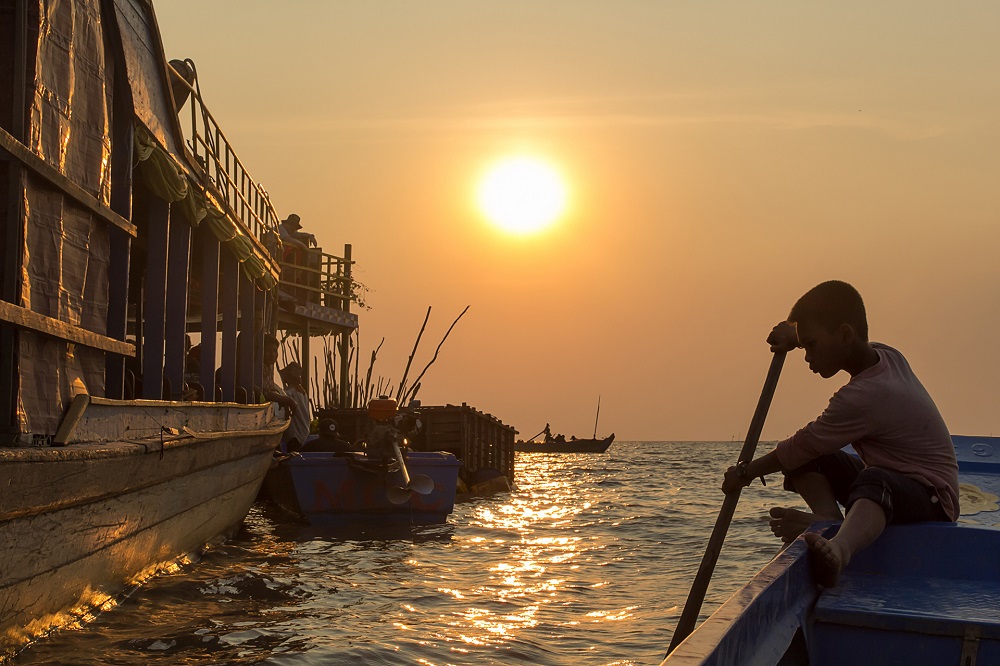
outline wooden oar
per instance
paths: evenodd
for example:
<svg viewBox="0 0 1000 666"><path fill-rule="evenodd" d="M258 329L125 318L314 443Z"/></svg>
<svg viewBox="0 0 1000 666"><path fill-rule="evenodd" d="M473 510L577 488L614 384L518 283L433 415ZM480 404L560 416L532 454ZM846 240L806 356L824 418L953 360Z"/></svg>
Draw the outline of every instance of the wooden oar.
<svg viewBox="0 0 1000 666"><path fill-rule="evenodd" d="M740 490L726 494L707 548L668 648L667 655L694 630L704 599L710 581L740 496ZM782 351L774 353L761 394L742 449L738 461L750 461L753 457L778 380L786 353Z"/></svg>

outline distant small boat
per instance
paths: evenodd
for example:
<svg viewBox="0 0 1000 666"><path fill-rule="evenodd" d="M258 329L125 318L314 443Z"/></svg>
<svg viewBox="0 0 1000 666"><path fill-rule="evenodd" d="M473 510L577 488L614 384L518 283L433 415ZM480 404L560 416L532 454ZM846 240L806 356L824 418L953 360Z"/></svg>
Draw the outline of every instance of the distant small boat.
<svg viewBox="0 0 1000 666"><path fill-rule="evenodd" d="M566 440L560 437L552 438L546 438L543 442L519 441L515 442L515 452L536 452L541 453L545 452L558 453L603 453L610 447L616 437L613 433L607 437L602 439L591 438L587 439L572 439Z"/></svg>
<svg viewBox="0 0 1000 666"><path fill-rule="evenodd" d="M600 440L596 437L600 411L600 396L597 405L597 410L593 437L588 439L579 439L572 437L568 440L562 435L551 436L548 422L544 429L538 434L526 441L519 440L515 442L515 451L520 452L582 453L603 453L611 446L615 437L614 433ZM544 439L541 443L533 441L537 436L544 434Z"/></svg>

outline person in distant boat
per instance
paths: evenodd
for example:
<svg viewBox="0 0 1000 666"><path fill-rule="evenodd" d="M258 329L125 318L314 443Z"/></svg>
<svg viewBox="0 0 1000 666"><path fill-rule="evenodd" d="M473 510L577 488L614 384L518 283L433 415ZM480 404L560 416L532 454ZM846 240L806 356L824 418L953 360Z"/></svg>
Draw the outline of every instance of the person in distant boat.
<svg viewBox="0 0 1000 666"><path fill-rule="evenodd" d="M302 384L302 368L298 362L293 361L279 371L283 384L284 393L296 403L290 424L284 436L287 450L292 451L302 446L305 442L310 433L312 419L310 405L306 390Z"/></svg>
<svg viewBox="0 0 1000 666"><path fill-rule="evenodd" d="M853 555L873 542L889 524L929 521L956 521L959 515L958 468L950 433L937 407L900 352L884 344L869 342L865 304L856 289L843 281L825 281L798 299L786 320L776 325L767 339L773 352L786 352L802 346L809 369L827 379L844 369L851 379L834 394L822 415L776 446L775 450L757 459L741 462L725 471L722 489L728 493L749 485L753 479L782 471L785 489L800 493L812 513L777 506L770 510L772 532L787 543L795 539L815 520L844 520L837 534L828 540L813 532L805 535L819 583L831 588ZM861 460L840 450L851 443Z"/></svg>
<svg viewBox="0 0 1000 666"><path fill-rule="evenodd" d="M548 442L552 440L553 438L550 428L550 424L546 422L544 430L543 428L544 437L543 441Z"/></svg>

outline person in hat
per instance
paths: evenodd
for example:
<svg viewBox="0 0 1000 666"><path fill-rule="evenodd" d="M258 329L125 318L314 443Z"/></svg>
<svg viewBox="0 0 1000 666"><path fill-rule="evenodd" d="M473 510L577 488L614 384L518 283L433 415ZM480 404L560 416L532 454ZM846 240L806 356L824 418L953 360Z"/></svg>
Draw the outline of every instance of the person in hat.
<svg viewBox="0 0 1000 666"><path fill-rule="evenodd" d="M301 220L299 215L292 213L282 221L279 227L280 240L284 249L282 259L286 263L318 270L320 266L320 252L308 249L317 245L314 235L301 231ZM311 295L308 290L293 285L306 285L318 288L318 274L313 274L305 270L289 266L283 268L282 280L288 283L286 296L291 298L295 302L301 304L310 300Z"/></svg>
<svg viewBox="0 0 1000 666"><path fill-rule="evenodd" d="M304 250L310 247L315 247L317 243L314 235L301 231L301 219L299 215L292 213L282 221L279 227L279 233L282 243L287 246Z"/></svg>
<svg viewBox="0 0 1000 666"><path fill-rule="evenodd" d="M279 371L284 387L285 394L295 402L296 406L288 429L285 434L286 448L291 451L301 448L310 434L312 417L309 400L306 390L302 384L302 366L297 362L293 361Z"/></svg>

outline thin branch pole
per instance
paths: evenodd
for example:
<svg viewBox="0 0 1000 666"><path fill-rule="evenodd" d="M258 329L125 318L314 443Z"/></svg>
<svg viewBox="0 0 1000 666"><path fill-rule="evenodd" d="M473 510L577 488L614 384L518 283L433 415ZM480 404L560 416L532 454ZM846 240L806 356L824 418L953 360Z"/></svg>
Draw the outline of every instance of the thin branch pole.
<svg viewBox="0 0 1000 666"><path fill-rule="evenodd" d="M431 306L428 306L423 323L420 329L412 350L407 362L396 396L397 403L401 399L410 367L429 319L431 312Z"/></svg>
<svg viewBox="0 0 1000 666"><path fill-rule="evenodd" d="M354 348L350 351L350 354L354 355L355 369L355 380L353 383L355 386L355 392L351 399L351 404L357 408L357 398L360 393L360 378L358 365L360 356L360 329L355 329L357 343ZM349 368L350 361L349 357L347 361Z"/></svg>
<svg viewBox="0 0 1000 666"><path fill-rule="evenodd" d="M366 378L365 399L365 404L367 404L369 398L371 383L371 377L374 365L376 361L377 355L381 347L384 342L385 338L383 337L376 349L372 351L370 362L367 372ZM379 381L379 386L381 386L381 381Z"/></svg>
<svg viewBox="0 0 1000 666"><path fill-rule="evenodd" d="M439 351L455 326L468 310L470 306L466 306L459 316L455 320L448 329L441 341L438 345L432 358L420 374L415 380L414 385L418 384L426 372L438 357ZM403 396L402 404L406 402L409 396L408 394ZM413 393L411 391L407 393Z"/></svg>

